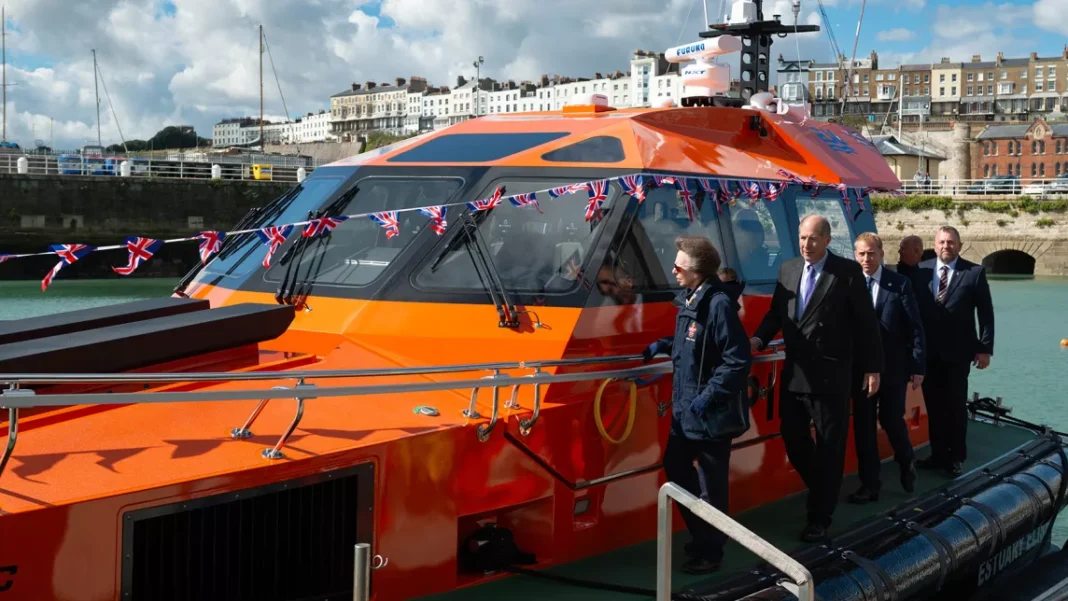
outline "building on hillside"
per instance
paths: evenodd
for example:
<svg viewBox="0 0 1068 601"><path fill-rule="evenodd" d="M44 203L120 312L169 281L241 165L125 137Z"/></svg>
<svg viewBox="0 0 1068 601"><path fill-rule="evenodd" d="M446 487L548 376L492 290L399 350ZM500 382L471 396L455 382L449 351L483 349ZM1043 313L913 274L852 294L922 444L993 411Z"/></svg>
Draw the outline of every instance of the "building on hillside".
<svg viewBox="0 0 1068 601"><path fill-rule="evenodd" d="M841 62L834 63L811 63L808 70L809 86L809 96L812 100L814 117L826 119L840 116L842 109L842 99L845 75L845 71L841 69ZM844 56L839 58L844 61Z"/></svg>
<svg viewBox="0 0 1068 601"><path fill-rule="evenodd" d="M351 89L331 96L331 134L343 140L351 140L354 134L361 134L373 131L382 131L396 135L402 135L405 131L410 92L419 92L426 89L427 83L424 78L412 76L410 83L403 78L395 78L395 85L379 85L373 81L368 81L363 84L351 83Z"/></svg>
<svg viewBox="0 0 1068 601"><path fill-rule="evenodd" d="M995 121L1011 121L1026 120L1028 111L1028 91L1027 78L1030 67L1030 58L1004 58L1003 53L999 52L995 61L995 96L996 112Z"/></svg>
<svg viewBox="0 0 1068 601"><path fill-rule="evenodd" d="M259 120L251 117L240 117L221 120L213 126L212 147L242 146L257 141L259 134L258 128Z"/></svg>
<svg viewBox="0 0 1068 601"><path fill-rule="evenodd" d="M930 65L901 65L899 78L901 89L901 104L899 115L904 123L922 123L930 120L930 115L932 99L930 88L932 71Z"/></svg>
<svg viewBox="0 0 1068 601"><path fill-rule="evenodd" d="M998 175L1015 175L1026 181L1033 180L1052 179L1068 173L1068 123L1049 123L1040 118L1029 124L988 126L976 138L972 152L972 157L978 157L974 178L987 177Z"/></svg>
<svg viewBox="0 0 1068 601"><path fill-rule="evenodd" d="M898 140L895 136L888 136L874 136L872 140L876 147L898 179L906 183L912 181L917 171L924 171L929 173L932 181L938 179L941 163L948 158L932 150L907 144Z"/></svg>

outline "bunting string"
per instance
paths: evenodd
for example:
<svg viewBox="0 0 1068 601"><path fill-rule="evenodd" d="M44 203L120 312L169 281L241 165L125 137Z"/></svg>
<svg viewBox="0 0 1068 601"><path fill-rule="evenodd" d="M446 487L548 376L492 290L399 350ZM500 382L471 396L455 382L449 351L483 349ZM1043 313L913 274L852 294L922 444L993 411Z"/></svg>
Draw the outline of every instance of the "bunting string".
<svg viewBox="0 0 1068 601"><path fill-rule="evenodd" d="M347 220L370 219L383 228L388 239L401 235L399 213L417 212L428 218L428 228L438 235L444 235L447 227L446 214L448 207L463 207L476 212L489 211L507 203L518 209L532 208L543 214L537 199L538 192L555 199L586 192L585 220L594 222L602 217L609 194L609 187L614 181L622 188L623 194L643 203L649 188L673 187L690 221L696 220L701 197L714 201L718 215L722 214L724 206L734 207L740 196L746 196L750 206L761 200L774 203L792 184L816 198L823 190L833 188L839 192L850 219L855 219L850 207L854 198L861 212L866 210L864 199L874 192L902 195L899 190L820 182L814 177L806 178L780 168L780 180L761 180L665 174L657 174L648 179L640 173L571 184L539 191L507 195L505 187L497 187L489 198L465 202L398 209L387 211L318 217L304 221L231 231L203 231L194 236L160 240L131 236L118 245L96 247L83 244L52 244L47 252L16 254L0 253L0 262L29 257L55 255L60 259L42 281L42 290L46 290L61 269L96 251L124 249L128 252L127 265L112 269L121 275L129 275L155 255L163 244L197 242L200 261L206 263L219 252L228 236L253 233L269 248L262 265L269 268L273 255L295 229L301 227L301 238L324 237Z"/></svg>

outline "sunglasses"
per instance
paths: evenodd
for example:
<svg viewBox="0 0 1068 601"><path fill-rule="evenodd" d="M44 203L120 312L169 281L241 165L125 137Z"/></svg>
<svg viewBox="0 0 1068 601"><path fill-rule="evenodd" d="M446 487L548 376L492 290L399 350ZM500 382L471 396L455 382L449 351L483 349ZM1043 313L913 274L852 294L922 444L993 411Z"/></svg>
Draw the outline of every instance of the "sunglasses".
<svg viewBox="0 0 1068 601"><path fill-rule="evenodd" d="M674 264L673 266L675 271L682 272L688 272L692 271L692 269L678 265L679 264Z"/></svg>

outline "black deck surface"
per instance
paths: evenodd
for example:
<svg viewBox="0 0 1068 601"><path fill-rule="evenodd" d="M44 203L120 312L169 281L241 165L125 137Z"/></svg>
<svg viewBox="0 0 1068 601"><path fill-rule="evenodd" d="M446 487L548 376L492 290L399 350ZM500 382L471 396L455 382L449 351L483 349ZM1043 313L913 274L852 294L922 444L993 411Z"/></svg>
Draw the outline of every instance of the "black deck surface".
<svg viewBox="0 0 1068 601"><path fill-rule="evenodd" d="M55 336L155 318L206 310L210 308L209 302L205 300L169 297L135 301L23 319L0 321L0 345Z"/></svg>
<svg viewBox="0 0 1068 601"><path fill-rule="evenodd" d="M0 373L97 373L120 372L207 353L274 339L285 331L294 318L294 308L287 305L239 304L219 308L161 317L15 343L0 346Z"/></svg>
<svg viewBox="0 0 1068 601"><path fill-rule="evenodd" d="M447 593L421 598L436 601L631 601L648 597L638 595L597 590L549 581L528 576L516 575ZM574 578L648 589L656 588L656 540L651 540L593 557L547 569L549 573ZM879 502L863 505L852 505L844 502L844 496L860 486L855 474L845 477L842 488L843 499L835 512L831 535L840 534L856 524L933 490L951 481L943 472L919 471L914 494L908 496L897 483L897 466L890 460L883 465L884 485ZM805 494L800 493L733 516L742 524L778 548L792 554L806 545L797 538L805 522ZM1036 438L1035 433L1020 428L999 426L969 420L968 429L969 458L964 467L967 473ZM683 548L691 537L683 530L673 535L672 554L673 564L672 589L676 592L708 586L758 564L758 558L734 542L728 542L721 571L711 576L691 576L678 570L686 559ZM918 457L926 456L926 451L919 451Z"/></svg>

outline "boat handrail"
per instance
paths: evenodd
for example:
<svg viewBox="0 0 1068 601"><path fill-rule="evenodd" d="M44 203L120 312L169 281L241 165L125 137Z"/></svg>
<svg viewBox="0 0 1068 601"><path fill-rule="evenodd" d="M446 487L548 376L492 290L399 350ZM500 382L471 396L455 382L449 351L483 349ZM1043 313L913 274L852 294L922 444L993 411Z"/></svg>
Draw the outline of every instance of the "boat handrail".
<svg viewBox="0 0 1068 601"><path fill-rule="evenodd" d="M581 366L640 360L642 355L614 356L528 361L368 369L225 372L119 373L56 373L0 374L0 385L19 387L28 384L87 383L170 383L247 381L289 379L323 379L446 374L479 371L492 371ZM773 355L782 344L780 338L767 346ZM754 355L754 361L771 355Z"/></svg>
<svg viewBox="0 0 1068 601"><path fill-rule="evenodd" d="M274 447L263 450L262 455L269 459L283 459L281 449L300 422L307 399L472 389L471 407L463 412L470 419L482 418L474 410L478 389L493 388L493 415L489 424L479 429L479 440L486 441L496 422L500 386L535 385L535 404L531 416L520 421L520 432L527 435L540 413L540 386L544 384L592 381L606 378L619 379L635 379L647 376L671 373L674 365L669 360L634 367L556 374L544 373L540 365L532 366L533 372L517 378L496 372L488 378L321 387L304 381L316 377L314 372L274 372L272 379L297 378L295 386L275 386L269 389L243 390L102 392L36 395L33 390L21 388L18 381L11 381L6 388L0 390L0 406L9 409L8 441L0 460L0 478L15 448L18 429L18 413L20 408L100 405L118 405L186 402L259 401L244 426L231 430L232 438L248 438L251 434L250 427L269 400L291 398L297 402L295 417ZM753 357L753 363L782 361L785 355L781 350ZM640 359L641 355L601 359L618 361ZM137 380L138 374L121 374L133 377ZM0 382L9 377L0 374ZM197 374L165 374L171 376ZM76 378L80 374L65 374Z"/></svg>
<svg viewBox="0 0 1068 601"><path fill-rule="evenodd" d="M793 582L779 581L779 585L787 589L801 601L814 601L815 595L813 578L810 571L802 564L710 504L669 481L662 485L658 494L657 550L657 578L656 601L671 601L672 558L672 499L715 528L785 574Z"/></svg>

